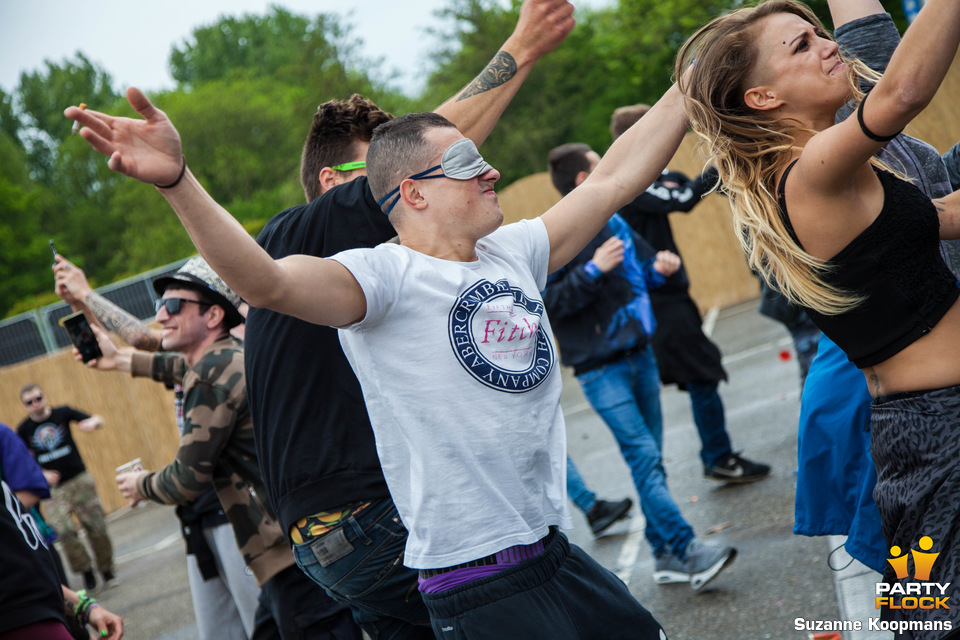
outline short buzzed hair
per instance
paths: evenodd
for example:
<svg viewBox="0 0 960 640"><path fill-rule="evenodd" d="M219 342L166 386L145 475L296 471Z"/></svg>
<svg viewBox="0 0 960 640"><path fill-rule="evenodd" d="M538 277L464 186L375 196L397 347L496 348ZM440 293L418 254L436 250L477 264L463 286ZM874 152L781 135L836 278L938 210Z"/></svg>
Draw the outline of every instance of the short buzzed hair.
<svg viewBox="0 0 960 640"><path fill-rule="evenodd" d="M392 115L379 109L377 105L357 94L353 94L347 101L331 100L320 105L313 117L311 127L304 145L301 162L301 182L307 201L311 201L321 194L319 175L323 167L331 167L357 159L357 142L369 142L373 131L379 125L392 119Z"/></svg>
<svg viewBox="0 0 960 640"><path fill-rule="evenodd" d="M650 110L650 106L645 104L637 104L616 109L612 115L610 124L612 139L615 140L621 136L628 129Z"/></svg>
<svg viewBox="0 0 960 640"><path fill-rule="evenodd" d="M375 199L379 201L405 179L426 169L436 150L426 139L424 134L430 129L448 127L455 128L455 125L441 115L431 112L407 114L377 127L373 134L367 156L367 172L370 189ZM381 208L386 207L388 203L384 203Z"/></svg>
<svg viewBox="0 0 960 640"><path fill-rule="evenodd" d="M555 188L564 196L571 192L577 185L576 180L578 174L585 171L590 172L590 161L587 155L593 149L584 143L569 143L554 148L549 152L548 161L550 178Z"/></svg>
<svg viewBox="0 0 960 640"><path fill-rule="evenodd" d="M38 384L34 383L29 383L25 385L20 389L19 397L20 397L22 401L22 397L27 393L34 390L42 391Z"/></svg>

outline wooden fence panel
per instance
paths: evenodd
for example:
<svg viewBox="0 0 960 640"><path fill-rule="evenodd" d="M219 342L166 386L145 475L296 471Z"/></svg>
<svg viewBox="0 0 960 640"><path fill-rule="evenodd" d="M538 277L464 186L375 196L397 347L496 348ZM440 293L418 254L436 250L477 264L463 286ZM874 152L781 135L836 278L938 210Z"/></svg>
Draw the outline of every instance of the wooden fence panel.
<svg viewBox="0 0 960 640"><path fill-rule="evenodd" d="M72 426L74 439L88 469L96 482L105 510L109 513L127 504L114 484L115 468L135 458L141 458L145 469L159 469L173 459L178 447L179 436L175 420L173 393L160 384L148 379L133 378L127 373L92 371L74 360L71 350L63 350L53 354L0 369L0 420L13 428L27 415L19 399L19 390L28 383L35 383L41 386L50 406L69 405L86 413L103 415L105 423L102 429L88 434Z"/></svg>

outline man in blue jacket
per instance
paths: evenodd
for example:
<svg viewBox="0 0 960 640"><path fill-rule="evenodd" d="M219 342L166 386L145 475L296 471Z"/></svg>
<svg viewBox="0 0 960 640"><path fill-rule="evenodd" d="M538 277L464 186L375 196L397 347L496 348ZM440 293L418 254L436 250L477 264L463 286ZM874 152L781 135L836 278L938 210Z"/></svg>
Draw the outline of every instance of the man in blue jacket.
<svg viewBox="0 0 960 640"><path fill-rule="evenodd" d="M611 430L630 469L646 521L645 534L655 556L654 580L659 583L690 582L694 589L700 589L732 561L737 552L731 547L708 545L699 540L681 514L667 487L662 460L662 421L659 373L649 341L657 327L647 287L659 286L680 267L678 255L665 250L657 253L616 213L606 226L570 263L550 276L542 296L559 345L563 365L572 366L586 397ZM556 189L564 196L584 181L597 165L600 157L585 144L573 143L554 148L549 155L550 176Z"/></svg>

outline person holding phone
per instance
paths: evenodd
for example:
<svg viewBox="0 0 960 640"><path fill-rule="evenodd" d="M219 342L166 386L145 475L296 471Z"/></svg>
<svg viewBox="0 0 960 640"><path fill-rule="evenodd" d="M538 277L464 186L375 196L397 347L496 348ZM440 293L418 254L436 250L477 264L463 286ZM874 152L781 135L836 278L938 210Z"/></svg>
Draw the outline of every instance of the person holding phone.
<svg viewBox="0 0 960 640"><path fill-rule="evenodd" d="M247 566L256 578L260 591L250 637L308 640L360 640L361 633L346 605L335 601L297 568L294 557L266 497L254 441L253 424L248 407L242 343L230 335L230 330L243 322L240 297L225 284L201 257L193 257L173 275L156 278L152 283L158 295L156 320L161 327L163 353L150 353L127 347L118 349L100 327L95 328L103 356L87 364L103 371L117 370L170 385L179 383L183 388L181 443L174 460L159 471L144 470L121 473L115 478L119 489L132 505L144 500L165 504L186 504L198 499L212 484L233 530L233 538ZM210 546L225 546L204 532ZM222 631L209 637L224 638Z"/></svg>
<svg viewBox="0 0 960 640"><path fill-rule="evenodd" d="M246 567L231 526L212 483L204 493L190 502L178 504L174 510L185 542L187 573L199 640L247 640L254 629L260 590L255 577ZM136 349L153 353L161 350L162 330L153 328L93 290L88 283L84 271L61 255L54 257L55 291L74 310ZM182 383L172 383L176 421L181 434L184 426L184 388ZM237 333L245 326L242 322L231 329L231 335L243 339ZM103 356L97 344L97 358Z"/></svg>
<svg viewBox="0 0 960 640"><path fill-rule="evenodd" d="M72 571L83 575L85 589L94 589L97 585L92 559L78 536L79 530L73 519L74 514L86 532L105 586L115 585L113 546L106 527L105 515L93 478L87 471L74 441L70 426L74 421L81 431L90 432L103 427L104 421L100 415L91 415L68 406L49 407L45 394L38 384L29 383L20 390L20 400L29 415L17 426L17 432L38 461L51 488L51 497L47 511L49 522L59 536Z"/></svg>

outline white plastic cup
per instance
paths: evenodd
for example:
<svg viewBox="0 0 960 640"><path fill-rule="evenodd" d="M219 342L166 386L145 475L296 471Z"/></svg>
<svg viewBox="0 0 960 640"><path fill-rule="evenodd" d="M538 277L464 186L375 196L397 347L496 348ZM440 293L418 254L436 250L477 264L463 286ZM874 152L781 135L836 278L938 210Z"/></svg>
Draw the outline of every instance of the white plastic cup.
<svg viewBox="0 0 960 640"><path fill-rule="evenodd" d="M136 458L122 465L117 467L115 471L118 474L137 471L143 471L143 467L141 462L141 458Z"/></svg>
<svg viewBox="0 0 960 640"><path fill-rule="evenodd" d="M116 468L115 470L118 475L122 473L142 471L144 470L141 462L141 458L136 458ZM146 507L148 502L142 501L137 504L137 507Z"/></svg>

